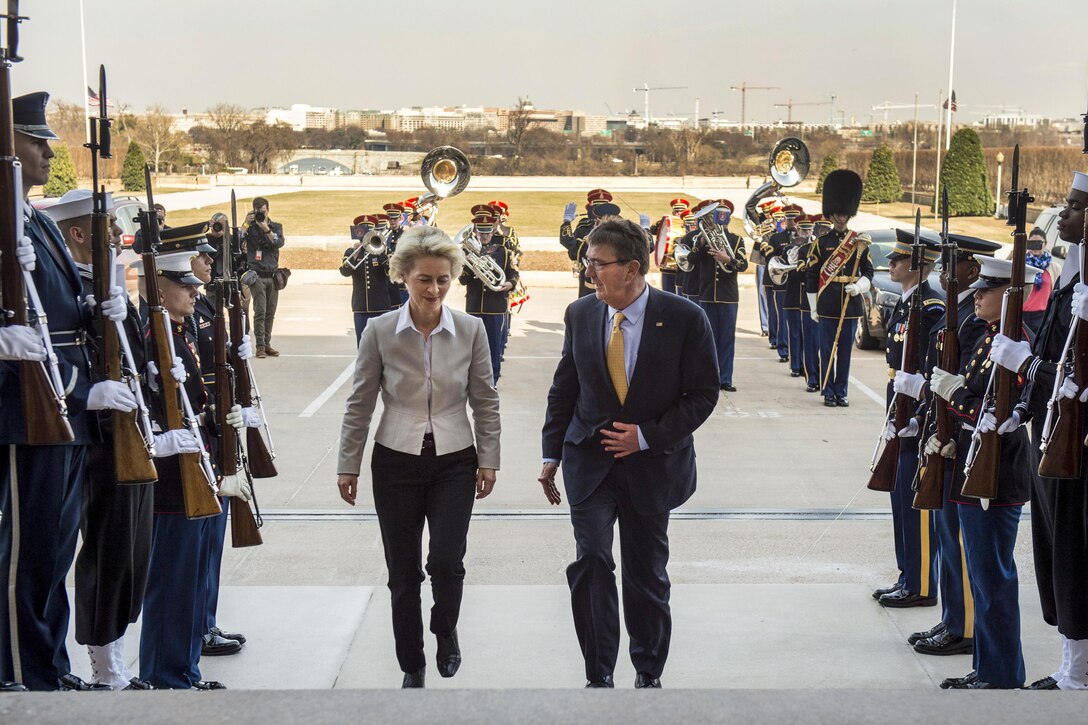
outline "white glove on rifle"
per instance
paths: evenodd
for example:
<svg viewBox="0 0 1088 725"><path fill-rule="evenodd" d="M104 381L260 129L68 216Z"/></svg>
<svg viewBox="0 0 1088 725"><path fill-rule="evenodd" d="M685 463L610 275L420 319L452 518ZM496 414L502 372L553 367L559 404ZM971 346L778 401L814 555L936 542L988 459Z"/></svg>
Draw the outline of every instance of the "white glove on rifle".
<svg viewBox="0 0 1088 725"><path fill-rule="evenodd" d="M124 412L130 412L136 409L137 405L134 395L127 385L111 380L106 380L93 385L89 391L86 409L91 410L116 410Z"/></svg>
<svg viewBox="0 0 1088 725"><path fill-rule="evenodd" d="M886 442L890 441L896 437L896 429L894 421L888 421L883 432L883 437Z"/></svg>
<svg viewBox="0 0 1088 725"><path fill-rule="evenodd" d="M199 442L189 429L177 429L158 434L154 436L155 458L162 458L184 453L199 453L201 449Z"/></svg>
<svg viewBox="0 0 1088 725"><path fill-rule="evenodd" d="M935 368L930 379L930 386L932 391L938 396L947 401L949 401L955 392L966 385L966 377L950 373L940 368Z"/></svg>
<svg viewBox="0 0 1088 725"><path fill-rule="evenodd" d="M241 430L246 427L241 407L239 405L235 404L226 415L225 420L226 424L232 426L237 430Z"/></svg>
<svg viewBox="0 0 1088 725"><path fill-rule="evenodd" d="M1075 285L1071 303L1072 314L1085 321L1088 321L1088 286L1081 282Z"/></svg>
<svg viewBox="0 0 1088 725"><path fill-rule="evenodd" d="M1064 379L1062 384L1059 389L1059 398L1064 399L1072 399L1076 397L1079 391L1078 387L1073 379L1072 375L1067 375Z"/></svg>
<svg viewBox="0 0 1088 725"><path fill-rule="evenodd" d="M34 271L36 267L36 253L33 246L32 240L28 237L24 235L17 243L15 253L16 258L22 269L28 272Z"/></svg>
<svg viewBox="0 0 1088 725"><path fill-rule="evenodd" d="M936 435L933 435L927 440L923 450L924 454L928 456L939 453L943 457L947 459L954 459L956 455L956 449L955 438L951 439L942 448Z"/></svg>
<svg viewBox="0 0 1088 725"><path fill-rule="evenodd" d="M247 502L252 500L252 490L248 480L243 476L236 474L223 477L219 482L219 495L229 497L238 497Z"/></svg>
<svg viewBox="0 0 1088 725"><path fill-rule="evenodd" d="M810 317L814 322L818 322L819 319L817 311L817 297L816 293L806 293L806 297L809 303L810 311Z"/></svg>
<svg viewBox="0 0 1088 725"><path fill-rule="evenodd" d="M571 222L575 219L577 206L576 202L570 202L566 204L563 216L563 222Z"/></svg>
<svg viewBox="0 0 1088 725"><path fill-rule="evenodd" d="M918 437L920 430L920 426L916 418L912 417L907 426L897 431L897 436L900 438L909 438Z"/></svg>
<svg viewBox="0 0 1088 725"><path fill-rule="evenodd" d="M37 331L29 326L21 325L0 326L0 360L17 360L42 361L46 359L47 353L41 338Z"/></svg>
<svg viewBox="0 0 1088 725"><path fill-rule="evenodd" d="M259 428L261 425L261 419L254 406L240 408L245 428Z"/></svg>
<svg viewBox="0 0 1088 725"><path fill-rule="evenodd" d="M188 379L188 374L180 357L175 356L172 359L171 376L178 384L182 384ZM158 392L159 386L156 380L159 375L159 371L156 362L150 359L147 363L149 387L154 391Z"/></svg>
<svg viewBox="0 0 1088 725"><path fill-rule="evenodd" d="M241 341L237 349L238 357L243 361L247 360L253 357L253 350L249 334L244 334Z"/></svg>
<svg viewBox="0 0 1088 725"><path fill-rule="evenodd" d="M858 278L858 282L846 284L843 290L851 297L867 292L871 287L871 282L867 277L863 276Z"/></svg>
<svg viewBox="0 0 1088 725"><path fill-rule="evenodd" d="M999 366L1014 373L1018 373L1028 359L1032 356L1030 344L1026 341L1015 341L999 332L994 336L990 353L990 359Z"/></svg>
<svg viewBox="0 0 1088 725"><path fill-rule="evenodd" d="M923 390L926 382L923 375L909 373L902 371L897 371L894 378L893 389L896 393L901 393L915 399L921 399Z"/></svg>
<svg viewBox="0 0 1088 725"><path fill-rule="evenodd" d="M101 311L104 316L111 321L120 322L126 319L127 313L126 294L122 288L115 286L110 289L110 296L101 306ZM88 308L92 309L98 304L94 295L90 294L84 297L84 301Z"/></svg>
<svg viewBox="0 0 1088 725"><path fill-rule="evenodd" d="M982 433L988 433L992 432L996 429L999 435L1004 435L1014 431L1020 427L1021 421L1019 413L1015 410L1008 419L1003 422L1000 426L997 426L996 419L993 413L988 412L984 414L978 425L978 430Z"/></svg>

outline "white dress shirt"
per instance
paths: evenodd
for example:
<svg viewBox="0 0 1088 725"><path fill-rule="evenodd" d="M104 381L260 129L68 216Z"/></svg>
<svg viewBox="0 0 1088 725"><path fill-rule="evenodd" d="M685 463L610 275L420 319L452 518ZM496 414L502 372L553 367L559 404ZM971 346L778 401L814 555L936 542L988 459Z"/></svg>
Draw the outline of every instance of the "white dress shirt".
<svg viewBox="0 0 1088 725"><path fill-rule="evenodd" d="M432 360L432 337L444 331L455 339L456 335L451 311L443 304L439 323L429 335L424 336L415 325L410 313L410 305L405 304L400 307L395 334L400 334L406 330L411 330L423 337L423 361L428 408L428 418L426 428L426 434L433 434L432 422L430 418L433 399Z"/></svg>

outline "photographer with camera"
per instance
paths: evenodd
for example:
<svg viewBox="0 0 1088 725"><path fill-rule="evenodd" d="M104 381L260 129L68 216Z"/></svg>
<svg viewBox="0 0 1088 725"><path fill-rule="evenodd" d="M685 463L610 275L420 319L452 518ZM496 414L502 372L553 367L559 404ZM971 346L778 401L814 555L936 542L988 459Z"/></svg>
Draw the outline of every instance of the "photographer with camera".
<svg viewBox="0 0 1088 725"><path fill-rule="evenodd" d="M244 241L247 252L247 268L256 274L256 279L251 279L249 287L253 305L252 326L257 358L277 357L280 353L269 345L281 284L277 285L276 274L279 270L279 251L284 245L283 226L269 218L269 201L261 196L253 199L253 211L247 214Z"/></svg>

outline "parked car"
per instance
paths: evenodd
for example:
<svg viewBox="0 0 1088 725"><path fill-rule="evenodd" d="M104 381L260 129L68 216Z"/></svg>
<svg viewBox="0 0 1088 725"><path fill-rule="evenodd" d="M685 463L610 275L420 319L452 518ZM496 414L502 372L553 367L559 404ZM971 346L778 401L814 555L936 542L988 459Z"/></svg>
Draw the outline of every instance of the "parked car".
<svg viewBox="0 0 1088 725"><path fill-rule="evenodd" d="M890 279L888 256L896 241L896 233L894 229L880 229L867 231L873 242L869 250L874 269L874 275L871 289L862 296L864 312L862 318L859 322L855 336L855 345L860 349L875 349L883 347L886 337L887 321L901 297L901 286ZM934 269L929 278L930 286L940 294L939 272Z"/></svg>
<svg viewBox="0 0 1088 725"><path fill-rule="evenodd" d="M115 196L113 200L115 213L118 225L122 231L122 249L129 249L133 244L136 232L139 228L139 214L147 209L146 201L131 196L120 197Z"/></svg>

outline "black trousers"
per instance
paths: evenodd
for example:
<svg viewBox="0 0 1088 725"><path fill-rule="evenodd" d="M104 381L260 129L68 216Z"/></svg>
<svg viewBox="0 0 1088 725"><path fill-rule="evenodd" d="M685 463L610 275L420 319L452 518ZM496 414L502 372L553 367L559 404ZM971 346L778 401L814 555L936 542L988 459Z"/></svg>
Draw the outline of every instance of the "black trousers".
<svg viewBox="0 0 1088 725"><path fill-rule="evenodd" d="M586 679L592 681L613 674L618 655L619 639L619 604L612 551L614 525L619 521L624 620L630 640L630 656L636 671L660 678L667 658L671 638L670 583L666 569L669 555L668 533L669 513L640 514L631 503L625 464L618 461L601 484L586 500L570 508L575 537L577 559L567 569L575 628L585 662Z"/></svg>
<svg viewBox="0 0 1088 725"><path fill-rule="evenodd" d="M431 610L430 631L438 636L448 636L456 629L462 597L465 572L463 562L466 551L468 529L475 496L477 457L475 447L440 456L435 455L433 446L416 455L395 451L376 443L371 462L375 506L381 530L391 592L393 628L398 661L403 672L415 672L425 666L420 589L425 576L421 567L423 526L426 520L430 537L426 568L431 580L434 604Z"/></svg>

